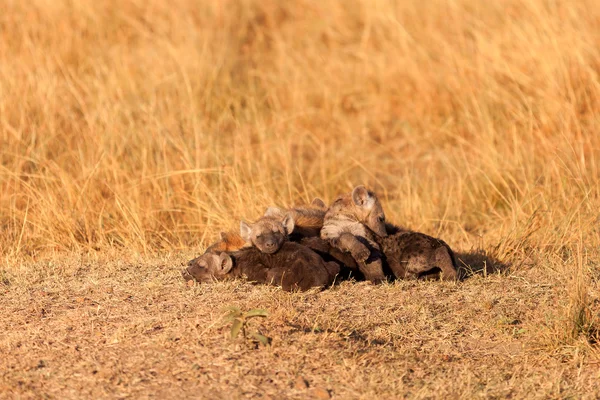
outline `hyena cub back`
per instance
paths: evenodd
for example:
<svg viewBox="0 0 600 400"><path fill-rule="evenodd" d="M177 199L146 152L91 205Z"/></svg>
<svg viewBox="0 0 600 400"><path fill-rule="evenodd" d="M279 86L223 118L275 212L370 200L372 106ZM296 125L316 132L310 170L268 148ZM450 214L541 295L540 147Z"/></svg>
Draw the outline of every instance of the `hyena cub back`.
<svg viewBox="0 0 600 400"><path fill-rule="evenodd" d="M248 244L241 236L238 232L220 232L220 240L216 242L211 245L206 249L205 253L219 253L225 251L235 251L245 247L250 246Z"/></svg>
<svg viewBox="0 0 600 400"><path fill-rule="evenodd" d="M407 231L402 231L380 239L380 245L386 257L386 262L397 279L433 279L440 278L446 280L458 280L457 265L454 253L448 244L442 240L419 232Z"/></svg>
<svg viewBox="0 0 600 400"><path fill-rule="evenodd" d="M264 253L268 254L272 254L278 251L284 243L288 240L288 235L294 230L294 220L290 214L286 214L282 219L277 217L264 216L254 223L248 223L241 220L240 227L240 235L246 242L254 246Z"/></svg>
<svg viewBox="0 0 600 400"><path fill-rule="evenodd" d="M343 251L347 251L354 257L366 279L376 282L386 280L381 259L381 250L377 242L377 237L387 237L384 211L376 195L361 185L354 188L352 192L337 198L325 214L323 227L321 231L321 238L329 241L336 247Z"/></svg>
<svg viewBox="0 0 600 400"><path fill-rule="evenodd" d="M291 215L294 221L294 227L293 232L290 232L291 240L296 241L306 237L310 237L319 236L322 228L325 215L327 208L324 202L320 198L315 198L310 204L299 206L284 210L276 207L269 207L264 214L265 216L274 217L282 219L288 214Z"/></svg>

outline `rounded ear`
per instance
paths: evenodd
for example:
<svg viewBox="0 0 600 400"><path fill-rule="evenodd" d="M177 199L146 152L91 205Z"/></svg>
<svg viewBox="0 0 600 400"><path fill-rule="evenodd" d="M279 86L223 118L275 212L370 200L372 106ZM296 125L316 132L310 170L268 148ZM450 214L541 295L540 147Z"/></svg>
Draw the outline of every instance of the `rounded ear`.
<svg viewBox="0 0 600 400"><path fill-rule="evenodd" d="M251 242L251 232L252 228L251 227L247 222L241 220L240 225L240 234L243 239L248 242Z"/></svg>
<svg viewBox="0 0 600 400"><path fill-rule="evenodd" d="M219 255L219 272L223 274L226 274L232 269L233 265L233 261L230 255L224 252Z"/></svg>
<svg viewBox="0 0 600 400"><path fill-rule="evenodd" d="M375 199L373 195L362 185L361 185L354 188L352 192L352 198L355 205L368 209L372 208L375 203Z"/></svg>
<svg viewBox="0 0 600 400"><path fill-rule="evenodd" d="M295 224L293 217L290 213L287 213L282 221L282 223L288 235L292 233L294 228Z"/></svg>
<svg viewBox="0 0 600 400"><path fill-rule="evenodd" d="M320 208L327 208L327 207L324 201L321 199L317 197L312 200L311 205Z"/></svg>
<svg viewBox="0 0 600 400"><path fill-rule="evenodd" d="M268 207L264 214L264 216L273 217L280 217L284 215L284 211L279 208L275 207Z"/></svg>

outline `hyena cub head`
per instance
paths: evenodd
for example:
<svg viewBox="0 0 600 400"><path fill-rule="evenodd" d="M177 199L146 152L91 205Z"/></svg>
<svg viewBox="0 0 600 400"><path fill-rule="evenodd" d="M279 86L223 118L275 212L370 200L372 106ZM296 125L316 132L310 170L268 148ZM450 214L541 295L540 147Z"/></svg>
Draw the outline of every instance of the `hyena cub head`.
<svg viewBox="0 0 600 400"><path fill-rule="evenodd" d="M254 223L251 224L243 221L240 224L240 233L243 239L250 243L264 253L271 254L277 252L288 238L288 235L294 230L294 222L293 218L290 214L286 214L282 219L275 216L264 216Z"/></svg>
<svg viewBox="0 0 600 400"><path fill-rule="evenodd" d="M364 186L361 185L354 188L351 194L352 201L355 207L356 212L356 216L360 222L364 224L376 234L383 237L387 236L385 222L385 216L383 208L376 195L372 192L367 190Z"/></svg>
<svg viewBox="0 0 600 400"><path fill-rule="evenodd" d="M233 260L227 253L223 252L219 254L211 253L206 253L194 259L189 262L187 268L181 271L184 279L188 281L193 280L200 282L209 282L215 280L222 280L229 272L233 266Z"/></svg>

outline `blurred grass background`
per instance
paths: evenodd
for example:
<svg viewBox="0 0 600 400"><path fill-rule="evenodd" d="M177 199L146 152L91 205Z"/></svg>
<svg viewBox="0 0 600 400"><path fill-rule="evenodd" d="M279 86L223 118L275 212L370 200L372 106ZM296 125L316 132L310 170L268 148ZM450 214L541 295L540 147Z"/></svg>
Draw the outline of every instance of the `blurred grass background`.
<svg viewBox="0 0 600 400"><path fill-rule="evenodd" d="M528 259L532 247L557 256L576 244L598 256L600 120L600 8L597 1L508 0L500 2L465 0L393 1L389 0L313 1L240 0L208 1L175 0L161 1L7 0L0 20L0 243L2 255L15 257L121 248L150 254L210 244L220 230L236 229L239 218L256 219L268 204L289 205L310 201L316 195L330 202L336 195L364 182L382 197L389 220L445 238L453 247L493 249L500 258Z"/></svg>

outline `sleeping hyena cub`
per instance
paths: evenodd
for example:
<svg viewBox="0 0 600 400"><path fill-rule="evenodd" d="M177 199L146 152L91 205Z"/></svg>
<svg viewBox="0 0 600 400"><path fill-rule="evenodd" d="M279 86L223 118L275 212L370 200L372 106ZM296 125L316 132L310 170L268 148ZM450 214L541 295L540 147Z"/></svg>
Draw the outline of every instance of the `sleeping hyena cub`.
<svg viewBox="0 0 600 400"><path fill-rule="evenodd" d="M388 236L377 239L385 258L385 263L397 279L433 279L454 280L458 279L456 258L454 253L448 244L442 240L422 233L388 225Z"/></svg>
<svg viewBox="0 0 600 400"><path fill-rule="evenodd" d="M291 241L298 241L303 238L310 237L319 236L322 228L325 215L327 208L324 202L320 198L315 198L310 204L298 206L288 209L282 209L275 207L269 207L266 211L264 215L270 217L275 217L283 220L286 215L291 215L294 222L293 232L289 232Z"/></svg>
<svg viewBox="0 0 600 400"><path fill-rule="evenodd" d="M339 264L332 262L325 262L319 255L303 245L291 242L284 242L278 252L271 254L266 254L254 247L248 247L234 252L206 253L189 262L187 268L181 271L183 276L187 281L196 281L201 283L239 278L244 278L252 282L281 286L285 291L307 290L314 288L324 288L333 284L340 270Z"/></svg>
<svg viewBox="0 0 600 400"><path fill-rule="evenodd" d="M221 232L219 240L208 247L206 253L218 253L222 251L235 251L247 247L254 246L258 248L262 245L258 242L265 241L272 233L274 236L274 242L282 242L286 239L278 234L273 233L273 226L277 225L276 230L282 233L281 227L273 218L278 219L288 235L291 241L298 241L305 237L318 236L323 224L323 219L327 208L325 204L322 200L315 198L310 204L300 206L285 210L274 207L269 207L262 218L254 224L240 223L240 231L236 232ZM252 242L252 236L264 235L257 241ZM289 213L292 217L291 222L287 217ZM242 237L243 232L246 238ZM279 248L276 244L274 248Z"/></svg>
<svg viewBox="0 0 600 400"><path fill-rule="evenodd" d="M290 214L286 214L283 218L268 216L264 216L254 223L248 223L241 220L240 227L240 235L247 243L252 245L265 254L272 254L277 252L288 239L288 235L294 230L294 220Z"/></svg>
<svg viewBox="0 0 600 400"><path fill-rule="evenodd" d="M385 216L383 209L376 195L361 185L354 188L351 193L338 197L333 203L325 215L323 227L321 231L321 238L329 241L333 246L350 253L356 261L365 278L373 282L379 282L386 279L383 269L382 260L382 255L377 236L383 237L387 235L386 231Z"/></svg>

